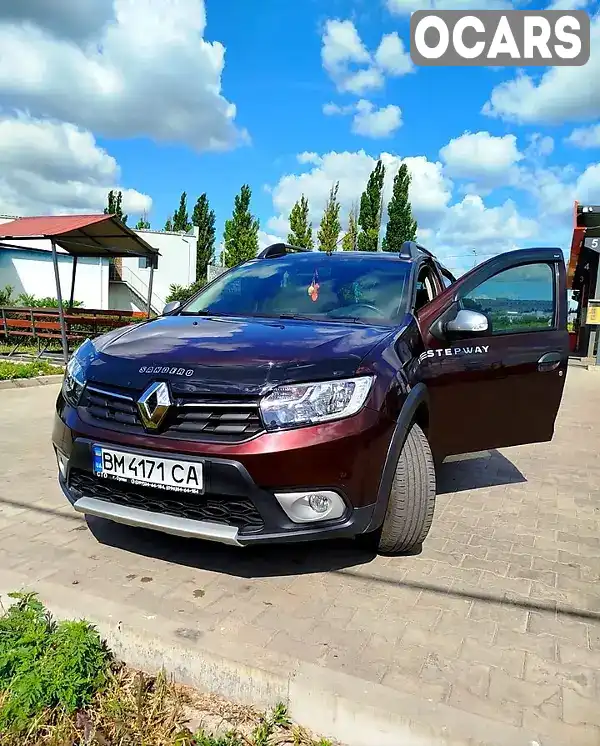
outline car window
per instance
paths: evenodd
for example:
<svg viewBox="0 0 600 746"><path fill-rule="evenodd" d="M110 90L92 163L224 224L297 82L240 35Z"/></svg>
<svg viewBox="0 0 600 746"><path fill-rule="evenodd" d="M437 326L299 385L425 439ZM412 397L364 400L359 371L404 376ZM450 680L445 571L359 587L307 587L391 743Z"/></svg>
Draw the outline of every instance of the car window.
<svg viewBox="0 0 600 746"><path fill-rule="evenodd" d="M461 307L483 313L488 317L493 335L520 332L547 330L554 327L555 320L554 281L554 272L552 267L545 263L533 263L509 268L493 276L465 295L461 300Z"/></svg>
<svg viewBox="0 0 600 746"><path fill-rule="evenodd" d="M217 279L183 308L183 313L193 314L202 312L277 317L283 314L299 315L326 320L358 319L375 323L394 323L407 312L410 263L366 256L330 255L320 252L307 252L273 259L254 260L239 266Z"/></svg>
<svg viewBox="0 0 600 746"><path fill-rule="evenodd" d="M419 273L416 285L415 306L415 310L418 310L436 297L437 293L437 287L433 273L430 267L424 266Z"/></svg>

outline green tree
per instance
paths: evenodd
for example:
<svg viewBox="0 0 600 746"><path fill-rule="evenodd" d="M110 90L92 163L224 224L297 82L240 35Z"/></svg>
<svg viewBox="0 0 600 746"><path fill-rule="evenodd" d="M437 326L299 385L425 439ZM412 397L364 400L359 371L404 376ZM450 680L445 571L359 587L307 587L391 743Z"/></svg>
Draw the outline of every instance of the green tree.
<svg viewBox="0 0 600 746"><path fill-rule="evenodd" d="M348 221L348 229L342 240L342 249L345 251L353 251L357 250L358 240L358 207L355 202L350 209Z"/></svg>
<svg viewBox="0 0 600 746"><path fill-rule="evenodd" d="M174 230L173 226L173 222L172 218L168 218L166 222L164 227L164 231L171 232Z"/></svg>
<svg viewBox="0 0 600 746"><path fill-rule="evenodd" d="M206 283L207 277L207 266L214 260L215 240L215 212L210 209L207 196L204 192L198 199L194 208L192 218L192 224L199 228L196 253L196 282L201 282Z"/></svg>
<svg viewBox="0 0 600 746"><path fill-rule="evenodd" d="M409 188L411 181L411 175L406 164L402 163L394 179L392 196L388 206L388 221L382 247L384 251L400 253L403 242L416 240L417 223L412 214L411 204L409 200Z"/></svg>
<svg viewBox="0 0 600 746"><path fill-rule="evenodd" d="M115 215L123 224L127 224L128 215L123 214L122 205L122 191L109 190L107 197L107 207L104 208L104 214L108 214Z"/></svg>
<svg viewBox="0 0 600 746"><path fill-rule="evenodd" d="M361 196L359 217L358 222L361 228L358 238L358 249L364 251L378 251L382 212L382 198L385 175L385 167L380 159L370 175L366 189Z"/></svg>
<svg viewBox="0 0 600 746"><path fill-rule="evenodd" d="M251 188L247 185L242 185L239 195L236 195L232 217L225 222L224 239L224 265L229 268L233 267L250 259L255 258L258 250L258 239L259 221L250 213Z"/></svg>
<svg viewBox="0 0 600 746"><path fill-rule="evenodd" d="M185 191L181 195L178 209L174 212L172 220L172 230L177 232L181 231L186 233L190 231L192 227L192 222L190 224L187 206L187 195Z"/></svg>
<svg viewBox="0 0 600 746"><path fill-rule="evenodd" d="M296 202L290 214L290 232L288 235L288 244L313 250L314 245L312 233L312 226L309 219L309 202L303 194L300 200Z"/></svg>
<svg viewBox="0 0 600 746"><path fill-rule="evenodd" d="M339 234L341 230L341 226L339 218L340 206L338 198L339 181L332 186L325 208L318 232L319 251L323 251L332 252L336 250Z"/></svg>
<svg viewBox="0 0 600 746"><path fill-rule="evenodd" d="M145 211L142 214L135 227L136 230L146 230L150 229L150 223L147 219L147 215Z"/></svg>

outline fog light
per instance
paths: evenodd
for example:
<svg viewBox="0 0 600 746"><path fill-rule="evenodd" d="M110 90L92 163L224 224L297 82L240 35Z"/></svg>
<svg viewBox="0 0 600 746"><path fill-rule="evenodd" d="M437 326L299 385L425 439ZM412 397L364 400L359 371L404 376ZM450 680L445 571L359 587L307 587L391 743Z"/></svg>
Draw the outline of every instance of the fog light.
<svg viewBox="0 0 600 746"><path fill-rule="evenodd" d="M331 498L323 493L316 493L308 496L308 503L311 508L316 512L320 514L325 513L328 511L331 505Z"/></svg>
<svg viewBox="0 0 600 746"><path fill-rule="evenodd" d="M304 523L327 520L334 520L342 517L346 510L345 502L338 493L328 490L312 490L305 492L283 493L276 493L275 496L283 510L292 521L298 523Z"/></svg>
<svg viewBox="0 0 600 746"><path fill-rule="evenodd" d="M67 468L68 462L68 458L57 449L56 450L56 454L59 472L63 479L66 479Z"/></svg>

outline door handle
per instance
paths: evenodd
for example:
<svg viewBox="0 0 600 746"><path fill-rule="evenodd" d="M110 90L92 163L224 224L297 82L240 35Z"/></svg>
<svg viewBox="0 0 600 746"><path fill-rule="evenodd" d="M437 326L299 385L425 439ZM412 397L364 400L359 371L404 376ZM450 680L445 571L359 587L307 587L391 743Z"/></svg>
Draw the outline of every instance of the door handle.
<svg viewBox="0 0 600 746"><path fill-rule="evenodd" d="M538 371L543 372L549 372L557 369L561 363L562 357L560 353L556 352L550 352L542 356L538 361Z"/></svg>

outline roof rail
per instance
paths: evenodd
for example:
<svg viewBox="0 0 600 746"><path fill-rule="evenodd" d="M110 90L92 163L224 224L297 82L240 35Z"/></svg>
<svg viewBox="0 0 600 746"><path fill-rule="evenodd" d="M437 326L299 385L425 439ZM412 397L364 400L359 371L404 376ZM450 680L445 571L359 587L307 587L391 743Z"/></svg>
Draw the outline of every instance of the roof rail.
<svg viewBox="0 0 600 746"><path fill-rule="evenodd" d="M308 252L310 249L295 246L285 243L276 243L269 246L260 253L257 258L262 259L281 257L290 253L303 252Z"/></svg>
<svg viewBox="0 0 600 746"><path fill-rule="evenodd" d="M406 259L414 259L418 258L419 254L425 254L433 258L434 255L429 250L413 241L405 241L402 245L399 256Z"/></svg>

